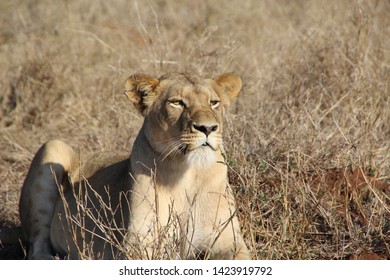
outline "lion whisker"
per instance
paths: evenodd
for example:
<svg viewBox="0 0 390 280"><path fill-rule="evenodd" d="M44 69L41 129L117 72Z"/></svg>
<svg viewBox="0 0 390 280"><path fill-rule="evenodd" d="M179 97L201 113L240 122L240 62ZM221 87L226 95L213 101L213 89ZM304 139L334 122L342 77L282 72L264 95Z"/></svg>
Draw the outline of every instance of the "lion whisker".
<svg viewBox="0 0 390 280"><path fill-rule="evenodd" d="M173 158L175 158L179 149L181 148L179 147L183 144L181 140L179 139L180 140L173 141L166 146L161 154L162 158L161 160L163 161L173 153Z"/></svg>

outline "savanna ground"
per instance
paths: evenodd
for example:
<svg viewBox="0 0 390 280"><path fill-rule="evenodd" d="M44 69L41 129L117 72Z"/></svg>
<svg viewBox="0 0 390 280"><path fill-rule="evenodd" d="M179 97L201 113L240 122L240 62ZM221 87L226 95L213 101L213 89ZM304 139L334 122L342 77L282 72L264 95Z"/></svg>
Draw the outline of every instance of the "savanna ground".
<svg viewBox="0 0 390 280"><path fill-rule="evenodd" d="M243 90L232 106L225 126L226 146L230 170L229 177L236 194L243 234L255 259L390 259L390 1L273 1L269 0L235 1L119 1L0 1L0 226L19 225L18 202L21 186L33 155L42 143L58 137L84 153L104 151L129 150L143 120L122 94L124 81L132 73L141 72L157 76L170 71L195 71L205 76L212 76L233 70L243 78ZM14 258L23 258L23 250L4 248L2 254Z"/></svg>

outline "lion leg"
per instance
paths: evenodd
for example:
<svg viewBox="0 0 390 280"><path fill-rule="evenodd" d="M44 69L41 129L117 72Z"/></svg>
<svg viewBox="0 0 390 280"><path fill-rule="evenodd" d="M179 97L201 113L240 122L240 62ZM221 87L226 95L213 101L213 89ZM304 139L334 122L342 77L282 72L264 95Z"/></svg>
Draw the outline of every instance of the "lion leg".
<svg viewBox="0 0 390 280"><path fill-rule="evenodd" d="M234 246L233 255L233 259L238 260L250 260L251 258L251 256L247 247L245 243L241 234L242 233L237 233L236 240Z"/></svg>
<svg viewBox="0 0 390 280"><path fill-rule="evenodd" d="M218 237L211 249L211 254L210 256L212 259L217 258L215 259L242 260L250 260L251 258L249 251L240 232L238 220L235 216L223 231L219 233Z"/></svg>
<svg viewBox="0 0 390 280"><path fill-rule="evenodd" d="M250 260L251 258L249 251L244 241L240 228L238 220L236 216L234 216L227 226L222 232L220 237L217 241L216 247L222 250L224 257L224 259L245 260Z"/></svg>
<svg viewBox="0 0 390 280"><path fill-rule="evenodd" d="M55 204L59 196L58 186L63 180L69 171L77 165L78 161L77 155L73 149L62 141L56 140L52 140L43 145L36 154L33 160L22 188L19 207L21 223L26 239L30 244L30 248L28 256L29 259L52 259L50 239L50 227L54 212Z"/></svg>
<svg viewBox="0 0 390 280"><path fill-rule="evenodd" d="M211 235L216 238L211 238L211 247L208 248L208 254L210 259L241 259L246 260L251 259L249 251L245 243L240 229L240 225L237 217L235 214L236 210L235 203L231 188L227 187L225 190L225 195L214 194L212 200L217 202L215 210L215 219L211 221L207 228Z"/></svg>

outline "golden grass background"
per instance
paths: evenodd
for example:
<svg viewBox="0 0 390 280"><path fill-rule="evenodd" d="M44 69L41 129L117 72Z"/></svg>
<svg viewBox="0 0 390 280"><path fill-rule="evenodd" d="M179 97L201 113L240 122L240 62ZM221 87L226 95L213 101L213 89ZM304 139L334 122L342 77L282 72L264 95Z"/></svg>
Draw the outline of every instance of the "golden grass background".
<svg viewBox="0 0 390 280"><path fill-rule="evenodd" d="M232 70L239 73L243 80L242 92L231 108L231 114L226 123L225 133L230 169L229 177L235 189L244 236L255 259L309 259L390 258L390 2L385 0L371 1L286 1L257 0L237 1L149 1L47 1L0 1L0 226L13 226L19 223L17 206L22 183L32 157L41 144L49 139L60 138L84 153L104 151L129 150L142 122L141 118L122 94L124 81L130 74L141 72L157 76L170 71L195 71L205 76L213 76Z"/></svg>

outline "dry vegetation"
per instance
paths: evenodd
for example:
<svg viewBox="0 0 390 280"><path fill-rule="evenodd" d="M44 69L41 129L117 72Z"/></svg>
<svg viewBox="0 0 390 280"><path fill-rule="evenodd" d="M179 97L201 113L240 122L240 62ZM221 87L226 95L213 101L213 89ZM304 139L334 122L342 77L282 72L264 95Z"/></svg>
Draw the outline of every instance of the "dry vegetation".
<svg viewBox="0 0 390 280"><path fill-rule="evenodd" d="M225 130L231 181L235 188L244 235L255 259L301 259L390 258L390 1L270 1L169 1L55 1L0 1L0 226L13 226L19 223L17 204L22 183L33 155L42 143L53 138L61 138L84 153L114 150L129 150L141 124L141 118L122 95L124 81L131 73L142 72L157 75L170 71L196 71L206 76L232 71L240 73L244 82L243 91L233 106Z"/></svg>

